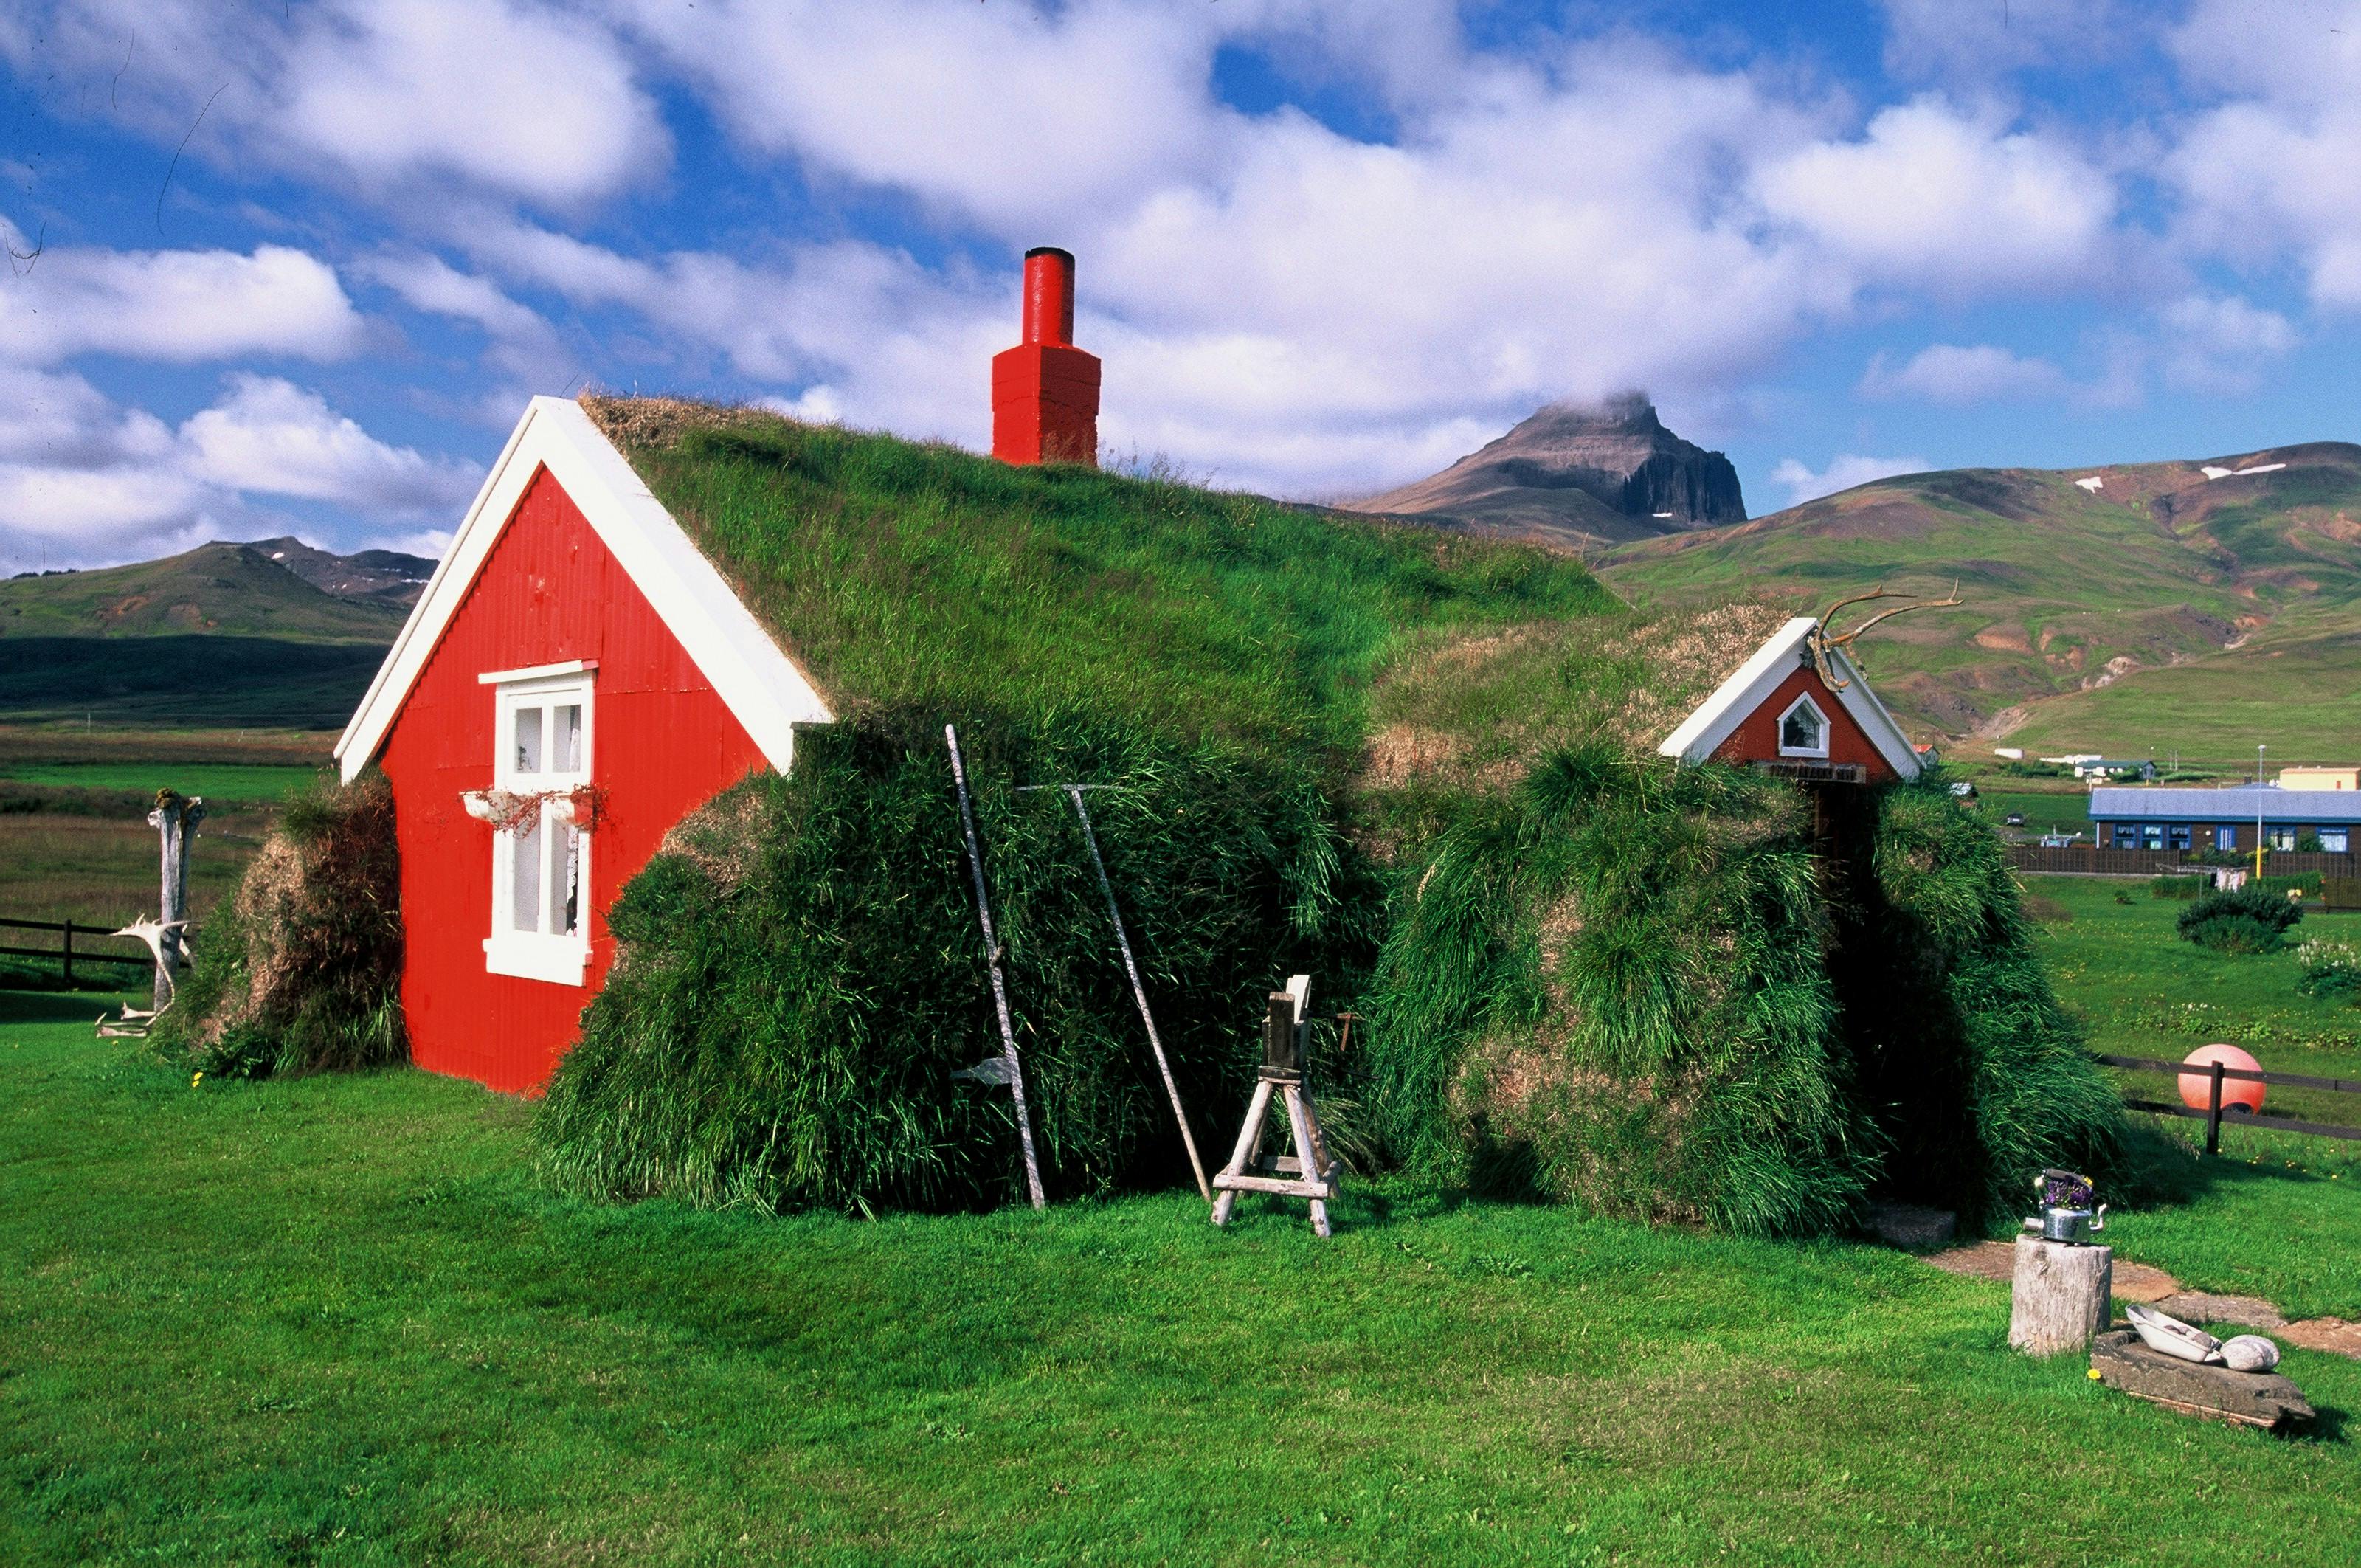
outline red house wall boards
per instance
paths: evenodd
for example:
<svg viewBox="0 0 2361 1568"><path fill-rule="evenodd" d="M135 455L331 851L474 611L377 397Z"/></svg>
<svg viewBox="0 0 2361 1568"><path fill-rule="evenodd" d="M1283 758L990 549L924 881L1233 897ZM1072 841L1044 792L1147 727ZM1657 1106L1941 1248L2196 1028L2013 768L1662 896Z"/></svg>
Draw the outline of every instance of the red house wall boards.
<svg viewBox="0 0 2361 1568"><path fill-rule="evenodd" d="M545 1082L613 958L605 911L678 818L767 761L559 484L544 470L535 478L434 652L389 735L379 760L393 786L402 861L401 895L407 948L401 997L418 1065L513 1091ZM492 922L494 830L462 808L461 794L494 785L495 700L480 674L577 662L595 663L592 775L604 798L588 860L589 959L583 986L487 972L483 944Z"/></svg>
<svg viewBox="0 0 2361 1568"><path fill-rule="evenodd" d="M830 719L829 707L579 407L556 399L533 400L335 751L347 780L375 761L392 782L405 943L402 1002L416 1063L505 1091L533 1091L547 1081L614 959L607 912L677 820L753 770L790 765L795 725Z"/></svg>

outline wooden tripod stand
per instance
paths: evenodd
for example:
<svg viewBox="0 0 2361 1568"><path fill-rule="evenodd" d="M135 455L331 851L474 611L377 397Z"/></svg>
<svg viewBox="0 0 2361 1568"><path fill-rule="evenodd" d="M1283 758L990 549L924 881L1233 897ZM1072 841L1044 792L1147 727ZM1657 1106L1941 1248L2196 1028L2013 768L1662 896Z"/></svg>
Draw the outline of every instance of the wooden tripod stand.
<svg viewBox="0 0 2361 1568"><path fill-rule="evenodd" d="M1303 1072L1304 1003L1308 998L1309 976L1295 976L1287 991L1269 993L1264 1033L1266 1058L1230 1160L1211 1184L1219 1193L1211 1216L1215 1226L1226 1225L1239 1191L1257 1191L1307 1198L1314 1234L1323 1238L1332 1235L1325 1201L1336 1195L1340 1166L1329 1156ZM1282 1099L1294 1150L1292 1156L1261 1152L1274 1091Z"/></svg>

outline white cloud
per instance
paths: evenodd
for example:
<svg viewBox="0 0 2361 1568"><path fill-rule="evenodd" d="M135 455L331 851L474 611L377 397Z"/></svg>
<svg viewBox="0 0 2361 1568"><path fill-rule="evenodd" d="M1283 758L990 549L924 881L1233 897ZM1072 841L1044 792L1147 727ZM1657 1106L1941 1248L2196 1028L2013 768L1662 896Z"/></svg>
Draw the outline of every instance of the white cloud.
<svg viewBox="0 0 2361 1568"><path fill-rule="evenodd" d="M2174 302L2160 313L2161 334L2158 359L2166 382L2181 389L2235 395L2249 394L2259 386L2266 365L2293 350L2299 339L2293 325L2283 316L2237 297L2212 297L2197 294Z"/></svg>
<svg viewBox="0 0 2361 1568"><path fill-rule="evenodd" d="M374 532L416 533L420 524L449 517L475 488L478 469L377 441L312 393L278 379L244 374L230 377L221 400L171 430L148 413L118 406L77 376L0 367L0 399L30 410L31 418L0 429L0 555L28 562L42 554L53 565L99 564L184 548L206 538L288 532L295 521L268 509L272 498L324 503L343 510Z"/></svg>
<svg viewBox="0 0 2361 1568"><path fill-rule="evenodd" d="M500 0L370 0L338 9L301 32L287 60L273 130L343 165L357 181L377 187L445 174L547 203L566 203L614 191L664 160L668 135L612 36L596 24L542 6Z"/></svg>
<svg viewBox="0 0 2361 1568"><path fill-rule="evenodd" d="M477 400L478 411L487 422L502 429L512 423L524 400L533 394L556 392L582 379L577 356L566 349L555 328L535 311L509 296L489 279L456 269L439 257L425 253L383 255L361 265L362 274L393 292L413 310L470 323L483 331L489 340L482 359L499 380Z"/></svg>
<svg viewBox="0 0 2361 1568"><path fill-rule="evenodd" d="M2087 278L2109 252L2117 201L2111 180L2076 152L2046 135L2004 132L1986 119L1961 115L1938 99L1923 98L1876 114L1860 140L1815 145L1765 166L1758 177L1763 201L1770 213L1810 235L1835 258L1858 268L1864 279L1953 295L2064 284Z"/></svg>
<svg viewBox="0 0 2361 1568"><path fill-rule="evenodd" d="M170 146L191 132L187 155L229 170L258 163L309 180L326 178L373 197L411 197L450 183L553 206L572 206L613 193L664 165L670 138L651 98L635 82L627 51L599 21L534 0L337 0L298 7L225 7L207 0L80 0L29 7L15 27L0 27L0 55L22 74L58 83L58 96Z"/></svg>
<svg viewBox="0 0 2361 1568"><path fill-rule="evenodd" d="M1910 398L1954 405L2004 399L2055 397L2066 389L2066 378L2057 366L2047 358L2024 356L1993 345L1967 346L1938 344L1921 350L1898 367L1889 367L1883 353L1873 357L1860 385L1862 395L1879 398Z"/></svg>
<svg viewBox="0 0 2361 1568"><path fill-rule="evenodd" d="M470 466L429 460L415 451L378 443L350 419L335 414L320 396L280 379L243 374L231 377L226 400L192 416L180 429L188 473L224 489L334 502L360 510L411 512L459 505L474 493L479 471Z"/></svg>
<svg viewBox="0 0 2361 1568"><path fill-rule="evenodd" d="M333 360L353 353L359 345L363 325L332 269L302 250L266 244L247 255L227 250L126 251L49 245L34 266L0 281L0 359L46 365L85 352L182 363L259 354ZM19 230L0 218L0 238L20 250L28 248Z"/></svg>
<svg viewBox="0 0 2361 1568"><path fill-rule="evenodd" d="M1816 472L1795 458L1784 458L1771 471L1770 481L1788 490L1788 504L1792 506L1886 477L1927 471L1931 466L1922 457L1883 457L1845 453L1832 457L1825 467Z"/></svg>
<svg viewBox="0 0 2361 1568"><path fill-rule="evenodd" d="M2289 0L2265 8L2219 0L2198 0L2172 38L2172 47L2193 96L2221 100L2193 119L2163 162L2163 177L2182 199L2179 236L2189 247L2254 266L2292 257L2305 277L2314 303L2334 310L2361 309L2361 185L2353 176L2355 149L2361 147L2361 7L2347 1Z"/></svg>

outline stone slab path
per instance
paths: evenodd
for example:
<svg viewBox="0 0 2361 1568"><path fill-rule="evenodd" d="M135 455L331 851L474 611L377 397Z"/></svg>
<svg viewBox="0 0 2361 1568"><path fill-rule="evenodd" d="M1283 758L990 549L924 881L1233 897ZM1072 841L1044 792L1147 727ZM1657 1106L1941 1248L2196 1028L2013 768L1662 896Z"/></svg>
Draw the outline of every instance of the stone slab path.
<svg viewBox="0 0 2361 1568"><path fill-rule="evenodd" d="M2329 1316L2290 1322L2271 1303L2259 1298L2187 1290L2166 1271L2118 1257L2113 1261L2112 1290L2115 1300L2148 1304L2171 1316L2197 1324L2225 1324L2267 1331L2290 1345L2361 1359L2361 1324ZM1982 1241L1926 1255L1926 1262L1948 1272L2005 1284L2013 1280L2015 1248L2013 1241Z"/></svg>

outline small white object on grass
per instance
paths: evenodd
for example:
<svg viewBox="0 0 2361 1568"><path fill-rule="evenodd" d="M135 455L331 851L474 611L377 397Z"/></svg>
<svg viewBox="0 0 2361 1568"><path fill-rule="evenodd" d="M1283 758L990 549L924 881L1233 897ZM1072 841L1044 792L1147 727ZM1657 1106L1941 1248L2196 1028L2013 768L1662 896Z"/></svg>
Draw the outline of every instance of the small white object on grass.
<svg viewBox="0 0 2361 1568"><path fill-rule="evenodd" d="M2261 1335L2241 1334L2232 1338L2223 1343L2219 1352L2223 1364L2234 1370L2244 1372L2265 1372L2275 1368L2280 1358L2279 1349L2274 1342Z"/></svg>
<svg viewBox="0 0 2361 1568"><path fill-rule="evenodd" d="M2076 486L2094 494L2098 493L2103 487L2103 477L2095 476L2078 479L2074 482Z"/></svg>

